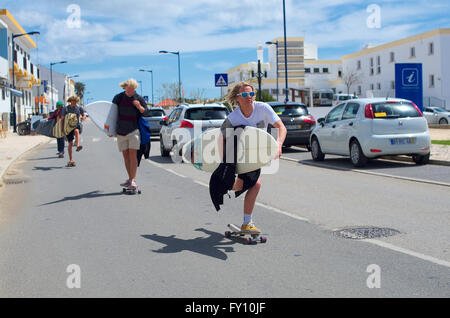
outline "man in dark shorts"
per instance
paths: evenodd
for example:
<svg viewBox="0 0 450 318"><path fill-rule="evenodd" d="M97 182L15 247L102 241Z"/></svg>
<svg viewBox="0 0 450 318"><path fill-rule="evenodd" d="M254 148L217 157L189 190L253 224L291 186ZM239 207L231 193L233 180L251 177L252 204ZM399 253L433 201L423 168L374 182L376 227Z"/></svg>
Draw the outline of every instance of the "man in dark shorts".
<svg viewBox="0 0 450 318"><path fill-rule="evenodd" d="M66 137L68 141L68 151L70 160L67 165L67 167L74 167L75 163L73 160L72 153L73 141L75 138L76 146L76 152L80 151L83 147L80 144L81 125L81 121L85 121L86 117L85 113L82 107L77 105L80 100L78 96L74 95L69 97L67 101L70 104L62 110L61 115L63 118L67 114L72 113L76 114L77 118L77 124L76 128L69 133Z"/></svg>
<svg viewBox="0 0 450 318"><path fill-rule="evenodd" d="M138 121L142 114L147 109L147 105L144 99L136 93L137 83L135 79L131 79L119 84L124 90L124 92L118 94L114 97L112 102L118 106L118 118L116 131L117 135L117 140L119 151L123 153L125 167L128 175L128 179L120 185L130 190L134 190L137 188L136 179L138 165L137 152L140 148L140 134Z"/></svg>

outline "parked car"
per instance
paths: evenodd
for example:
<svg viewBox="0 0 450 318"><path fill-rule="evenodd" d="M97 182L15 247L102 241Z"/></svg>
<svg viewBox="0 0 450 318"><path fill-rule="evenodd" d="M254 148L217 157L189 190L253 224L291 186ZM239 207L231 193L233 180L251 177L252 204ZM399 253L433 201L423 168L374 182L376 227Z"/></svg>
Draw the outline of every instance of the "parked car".
<svg viewBox="0 0 450 318"><path fill-rule="evenodd" d="M166 115L166 114L163 108L157 107L152 107L148 109L143 113L143 119L147 121L149 125L151 133L154 137L154 135L159 136L159 135L161 128L161 123L160 123Z"/></svg>
<svg viewBox="0 0 450 318"><path fill-rule="evenodd" d="M335 94L333 95L333 99L332 106L335 106L347 100L353 99L357 99L358 97L352 94L344 94L338 93L340 94Z"/></svg>
<svg viewBox="0 0 450 318"><path fill-rule="evenodd" d="M417 106L409 100L399 99L373 98L369 99L361 99L349 100L334 107L325 118L317 119L318 123L311 135L311 154L314 161L323 161L326 154L349 156L353 165L357 167L363 167L369 159L387 155L410 155L416 164L428 164L430 153L430 137L427 122Z"/></svg>
<svg viewBox="0 0 450 318"><path fill-rule="evenodd" d="M449 124L450 120L450 111L448 111L439 107L425 107L423 113L424 117L425 117L429 124L437 124L444 125Z"/></svg>
<svg viewBox="0 0 450 318"><path fill-rule="evenodd" d="M160 147L161 157L169 156L171 150L176 146L179 151L181 151L182 146L191 140L194 136L194 127L201 129L201 133L212 128L220 128L229 113L228 109L223 104L181 104L173 110L169 116L164 118L161 122L160 139ZM180 131L176 129L183 129L183 138L178 137Z"/></svg>
<svg viewBox="0 0 450 318"><path fill-rule="evenodd" d="M275 112L280 118L287 129L287 133L284 146L289 147L293 145L305 145L310 151L310 135L316 123L314 117L309 112L307 108L304 104L292 102L282 103L284 102L267 102L273 108Z"/></svg>

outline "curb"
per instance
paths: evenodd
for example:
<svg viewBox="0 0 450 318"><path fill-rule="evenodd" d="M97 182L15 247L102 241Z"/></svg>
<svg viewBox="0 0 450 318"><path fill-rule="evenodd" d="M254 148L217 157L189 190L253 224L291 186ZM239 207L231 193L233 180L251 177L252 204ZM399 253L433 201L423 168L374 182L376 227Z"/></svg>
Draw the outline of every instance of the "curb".
<svg viewBox="0 0 450 318"><path fill-rule="evenodd" d="M4 170L0 172L0 189L3 188L4 182L3 184L3 179L5 174L14 163L23 155L29 151L30 151L38 147L51 141L52 140L48 140L48 141L39 142L39 143L31 147L26 149L13 158L7 165L5 169L2 169Z"/></svg>

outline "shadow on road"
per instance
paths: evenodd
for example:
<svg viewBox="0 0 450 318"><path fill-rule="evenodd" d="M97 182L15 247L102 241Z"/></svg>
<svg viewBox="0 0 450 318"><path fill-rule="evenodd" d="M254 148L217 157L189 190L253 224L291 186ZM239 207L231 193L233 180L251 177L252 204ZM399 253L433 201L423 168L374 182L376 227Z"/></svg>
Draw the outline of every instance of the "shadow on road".
<svg viewBox="0 0 450 318"><path fill-rule="evenodd" d="M210 231L202 228L195 229L195 230L209 235L209 237L198 237L193 239L183 240L185 239L176 238L175 235L167 236L161 236L156 234L148 235L141 235L144 238L167 245L157 250L152 251L156 253L179 253L183 251L189 251L211 257L219 259L224 261L228 258L226 253L231 253L235 250L229 245L233 245L237 242L232 241L226 242L222 242L224 238L223 234Z"/></svg>
<svg viewBox="0 0 450 318"><path fill-rule="evenodd" d="M55 204L67 201L73 201L83 199L89 199L101 197L114 196L118 196L123 195L122 190L121 192L107 193L101 193L101 191L95 190L97 191L92 191L87 193L69 197L64 197L63 199L43 204L39 206L43 206Z"/></svg>
<svg viewBox="0 0 450 318"><path fill-rule="evenodd" d="M38 171L50 171L56 169L62 169L65 167L39 167L35 166L37 167L33 167L33 170Z"/></svg>

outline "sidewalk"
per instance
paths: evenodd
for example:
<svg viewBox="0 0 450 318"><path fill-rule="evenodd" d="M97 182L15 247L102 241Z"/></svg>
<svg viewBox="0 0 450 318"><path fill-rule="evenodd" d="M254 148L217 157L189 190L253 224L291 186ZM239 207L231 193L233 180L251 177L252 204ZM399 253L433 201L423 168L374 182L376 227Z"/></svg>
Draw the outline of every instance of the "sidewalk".
<svg viewBox="0 0 450 318"><path fill-rule="evenodd" d="M3 177L5 173L14 161L27 151L41 144L49 142L52 138L40 135L35 135L19 136L11 130L7 132L7 138L0 138L0 187L3 183Z"/></svg>

